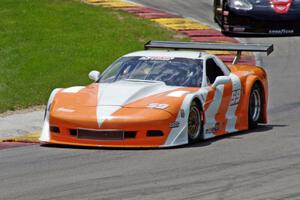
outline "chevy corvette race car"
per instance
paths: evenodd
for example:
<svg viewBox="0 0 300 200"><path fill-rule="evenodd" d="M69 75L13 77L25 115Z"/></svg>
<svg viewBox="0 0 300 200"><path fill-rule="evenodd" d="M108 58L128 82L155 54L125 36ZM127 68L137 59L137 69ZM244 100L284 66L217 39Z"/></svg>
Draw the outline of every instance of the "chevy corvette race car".
<svg viewBox="0 0 300 200"><path fill-rule="evenodd" d="M85 87L79 86L63 89L55 89L50 96L45 115L45 119L40 141L47 143L87 146L110 147L169 147L198 142L200 140L255 127L259 123L267 123L268 84L266 72L260 67L244 65L237 65L242 51L266 52L270 54L273 50L273 45L239 44L207 44L187 42L175 42L151 41L145 45L145 51L134 52L124 56L116 61L100 75L99 71L92 71L88 76L95 82ZM233 65L226 65L216 56L200 50L238 51Z"/></svg>
<svg viewBox="0 0 300 200"><path fill-rule="evenodd" d="M277 35L298 35L300 32L300 0L214 0L214 18L216 22L220 25L224 33L246 33Z"/></svg>

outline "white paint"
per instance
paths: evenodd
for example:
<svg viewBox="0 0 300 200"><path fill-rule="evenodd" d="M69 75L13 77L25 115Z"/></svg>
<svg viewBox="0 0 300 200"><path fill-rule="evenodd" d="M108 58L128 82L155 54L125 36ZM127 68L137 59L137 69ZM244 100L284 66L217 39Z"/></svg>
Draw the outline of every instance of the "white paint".
<svg viewBox="0 0 300 200"><path fill-rule="evenodd" d="M55 111L60 112L72 113L76 111L73 109L63 108L59 108Z"/></svg>
<svg viewBox="0 0 300 200"><path fill-rule="evenodd" d="M195 98L199 98L200 99L202 103L206 101L206 99L208 92L206 88L201 88L196 92L188 94L186 96L179 110L184 110L185 114L186 113L184 118L181 117L181 113L179 112L175 122L179 122L180 126L172 129L165 143L162 147L178 146L179 145L188 144L188 120L190 109L191 104L192 102Z"/></svg>
<svg viewBox="0 0 300 200"><path fill-rule="evenodd" d="M154 82L148 81L123 80L118 82L110 83L100 83L98 91L98 106L122 106L137 100L153 95L173 90L180 88L181 87L175 87L164 85L166 84L162 82L152 81Z"/></svg>
<svg viewBox="0 0 300 200"><path fill-rule="evenodd" d="M220 85L216 87L216 90L213 99L208 108L205 112L206 122L204 126L204 139L208 139L216 136L215 135L215 134L206 130L211 130L216 128L217 123L215 119L223 98L224 86L225 85ZM209 89L212 89L207 82L206 71L206 60L212 58L220 68L223 72L225 76L229 76L230 75L230 71L223 61L218 58L217 56L208 54L202 57L203 59L204 67L203 74L204 72L202 83L202 87L205 87Z"/></svg>
<svg viewBox="0 0 300 200"><path fill-rule="evenodd" d="M147 108L156 109L162 109L163 110L169 107L169 106L170 105L166 104L152 103L148 105Z"/></svg>
<svg viewBox="0 0 300 200"><path fill-rule="evenodd" d="M237 131L235 127L236 125L237 118L236 113L235 115L238 105L239 104L233 104L235 105L230 105L227 111L226 116L227 121L226 128L226 132L230 133L233 132ZM232 73L231 72L230 77L232 81L232 91L240 90L241 93L241 83L240 78L236 75Z"/></svg>
<svg viewBox="0 0 300 200"><path fill-rule="evenodd" d="M188 94L185 98L180 109L179 110L183 109L185 112L186 113L184 118L181 117L181 113L179 112L177 116L176 121L179 122L180 126L176 128L171 129L171 130L165 143L162 147L176 146L179 145L187 144L188 142L188 133L187 135L188 127L188 122L187 124L188 118L188 114L190 109L190 105L192 100L194 96L194 94Z"/></svg>
<svg viewBox="0 0 300 200"><path fill-rule="evenodd" d="M64 89L63 90L62 92L65 93L77 93L84 88L86 87L80 86L75 86L73 87L72 87Z"/></svg>
<svg viewBox="0 0 300 200"><path fill-rule="evenodd" d="M134 101L148 97L152 95L158 94L169 91L173 90L178 89L178 87L166 86L164 82L152 81L128 80L123 80L118 82L110 83L105 83L99 84L98 91L97 115L97 120L99 128L100 128L105 120L111 118L111 115L120 109L125 105Z"/></svg>
<svg viewBox="0 0 300 200"><path fill-rule="evenodd" d="M216 122L215 117L218 111L222 101L222 98L224 90L224 85L220 85L216 87L216 89L215 94L213 100L209 106L205 113L206 118L206 122L204 126L204 139L208 139L216 136L214 134L210 132L206 132L207 129L211 129L215 127L216 127Z"/></svg>
<svg viewBox="0 0 300 200"><path fill-rule="evenodd" d="M112 114L116 112L117 111L123 107L119 106L97 106L97 120L99 128L100 128L105 120L109 120L112 119Z"/></svg>
<svg viewBox="0 0 300 200"><path fill-rule="evenodd" d="M160 56L158 57L175 58L181 58L198 59L202 59L201 56L206 55L209 53L197 51L184 51L166 50L147 50L145 51L140 51L131 53L124 56L125 57L136 57L134 56L143 57L155 57Z"/></svg>
<svg viewBox="0 0 300 200"><path fill-rule="evenodd" d="M44 122L43 127L40 138L38 139L42 142L50 142L50 128L49 117L50 113L51 105L55 96L61 89L57 88L59 89L54 89L51 94L48 101L46 110L46 114Z"/></svg>
<svg viewBox="0 0 300 200"><path fill-rule="evenodd" d="M188 91L175 91L170 93L166 96L173 97L181 97L186 94L190 92Z"/></svg>
<svg viewBox="0 0 300 200"><path fill-rule="evenodd" d="M101 73L99 71L95 70L91 71L88 75L89 78L95 82L96 82L100 79Z"/></svg>

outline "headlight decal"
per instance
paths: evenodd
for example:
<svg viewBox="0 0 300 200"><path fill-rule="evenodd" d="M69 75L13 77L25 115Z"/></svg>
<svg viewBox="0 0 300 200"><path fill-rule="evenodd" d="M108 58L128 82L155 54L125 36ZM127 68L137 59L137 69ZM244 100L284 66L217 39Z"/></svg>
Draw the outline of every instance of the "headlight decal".
<svg viewBox="0 0 300 200"><path fill-rule="evenodd" d="M148 105L147 108L156 109L162 109L163 110L169 107L169 105L167 104L153 103L152 103Z"/></svg>

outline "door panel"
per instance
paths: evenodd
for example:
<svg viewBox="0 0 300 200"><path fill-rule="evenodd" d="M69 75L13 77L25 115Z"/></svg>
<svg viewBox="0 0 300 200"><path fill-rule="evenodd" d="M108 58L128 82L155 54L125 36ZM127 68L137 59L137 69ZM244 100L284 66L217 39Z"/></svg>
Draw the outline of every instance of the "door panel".
<svg viewBox="0 0 300 200"><path fill-rule="evenodd" d="M230 104L232 93L232 85L233 84L229 83L228 84L217 86L217 88L213 88L212 86L208 86L207 91L208 89L208 94L204 105L205 117L206 117L204 129L205 133L204 135L205 139L213 137L217 135L221 135L226 133L226 123L227 119L226 117L226 113Z"/></svg>
<svg viewBox="0 0 300 200"><path fill-rule="evenodd" d="M232 83L229 83L224 85L222 100L218 110L217 114L215 118L218 124L218 129L217 129L215 134L217 135L221 135L226 133L227 115L226 115L228 110L230 106L230 103L232 99Z"/></svg>
<svg viewBox="0 0 300 200"><path fill-rule="evenodd" d="M212 87L212 83L215 81L218 76L224 76L225 74L213 59L207 59L206 64L206 70L205 70L208 81L208 85L207 89L208 93L204 108L206 119L204 128L204 138L210 138L215 136L224 134L235 130L236 118L236 110L240 99L241 89L240 79L236 75L230 74L229 75L231 82L223 85L220 85L215 88Z"/></svg>
<svg viewBox="0 0 300 200"><path fill-rule="evenodd" d="M205 111L204 109L205 115L204 135L204 139L206 139L214 137L216 132L218 128L218 124L216 120L216 116L218 112L220 106L222 102L222 98L224 89L224 86L219 86L215 89L210 86L207 87L208 93L205 105L204 104Z"/></svg>

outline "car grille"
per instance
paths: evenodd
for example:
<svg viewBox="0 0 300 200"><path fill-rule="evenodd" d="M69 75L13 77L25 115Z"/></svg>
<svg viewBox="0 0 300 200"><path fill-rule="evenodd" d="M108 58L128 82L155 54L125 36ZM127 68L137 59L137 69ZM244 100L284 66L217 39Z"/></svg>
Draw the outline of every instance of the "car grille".
<svg viewBox="0 0 300 200"><path fill-rule="evenodd" d="M94 130L78 129L77 132L77 138L79 139L96 140L123 140L124 138L124 131L114 130Z"/></svg>

